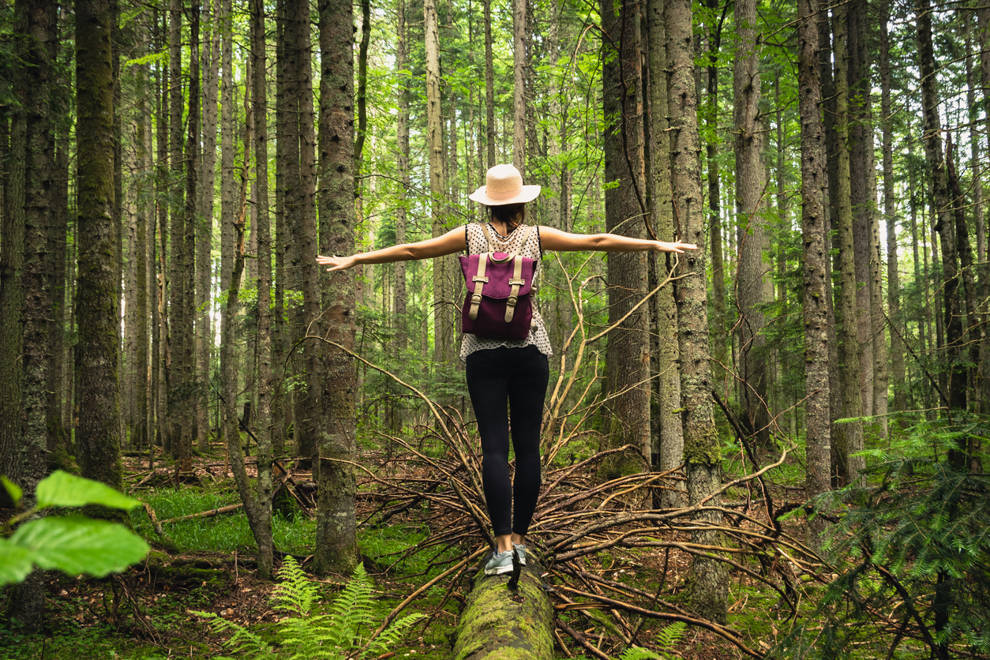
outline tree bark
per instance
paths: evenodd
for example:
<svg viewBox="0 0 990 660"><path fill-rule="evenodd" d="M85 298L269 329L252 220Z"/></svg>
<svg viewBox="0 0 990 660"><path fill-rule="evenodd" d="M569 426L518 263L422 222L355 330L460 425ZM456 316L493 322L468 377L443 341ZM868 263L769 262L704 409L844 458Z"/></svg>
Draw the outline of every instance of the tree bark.
<svg viewBox="0 0 990 660"><path fill-rule="evenodd" d="M668 127L668 83L665 27L662 3L657 0L648 0L646 13L648 32L647 44L649 56L648 63L649 112L648 116L651 186L651 215L657 235L663 239L676 236L672 204L670 157L670 141ZM674 285L670 284L659 291L655 298L655 323L652 329L655 338L651 354L654 358L659 392L657 411L659 431L657 457L651 464L661 471L676 469L683 461L684 442L680 417L681 406L677 311L674 296ZM657 254L656 259L655 278L658 283L670 275L675 261L669 254ZM675 506L683 504L679 490L665 489L662 496L661 506Z"/></svg>
<svg viewBox="0 0 990 660"><path fill-rule="evenodd" d="M78 151L77 195L78 285L76 303L78 326L78 344L76 350L77 397L81 413L76 431L77 455L83 476L101 481L119 489L122 485L118 380L118 348L120 331L113 269L107 267L107 261L114 249L113 219L113 70L111 60L111 40L112 24L109 0L76 0L77 147Z"/></svg>
<svg viewBox="0 0 990 660"><path fill-rule="evenodd" d="M209 411L210 356L213 345L210 308L212 275L212 263L211 259L214 206L217 126L217 93L221 31L218 26L223 24L217 10L218 0L206 0L206 12L209 29L202 42L203 98L202 119L202 154L199 173L197 211L195 226L195 300L196 318L195 363L197 389L195 402L196 420L196 443L202 453L208 450L210 426ZM224 36L230 32L224 29Z"/></svg>
<svg viewBox="0 0 990 660"><path fill-rule="evenodd" d="M723 247L723 231L721 215L721 192L719 167L717 155L718 115L718 54L721 44L722 19L717 17L719 0L706 0L706 8L709 23L706 27L709 50L707 66L705 108L704 114L709 138L706 142L706 157L708 200L708 230L711 254L712 294L710 328L715 337L713 348L713 365L717 387L728 389L728 368L731 362L730 357L731 335L728 328Z"/></svg>
<svg viewBox="0 0 990 660"><path fill-rule="evenodd" d="M406 240L407 222L406 211L408 203L407 192L410 186L409 165L410 143L409 132L410 99L408 78L405 72L408 65L408 32L405 0L398 0L398 13L396 67L398 83L396 133L398 153L397 159L399 184L397 193L398 197L395 213L395 244L404 244ZM400 261L393 264L393 288L391 357L398 365L407 346L407 309L406 262ZM394 396L388 403L388 428L394 433L399 433L402 425L402 413L401 398Z"/></svg>
<svg viewBox="0 0 990 660"><path fill-rule="evenodd" d="M835 188L835 201L838 205L833 208L837 227L839 272L838 286L835 293L836 321L839 349L842 409L839 416L833 409L833 418L857 419L863 414L863 394L859 373L862 363L858 349L856 298L857 284L855 268L853 216L851 208L848 91L848 51L846 6L838 6L834 9L836 113L835 125L838 140L836 152L837 164L835 179L829 181ZM855 455L863 450L863 426L861 420L843 423L844 431L837 439L843 441L838 447L838 474L847 483L858 481L865 464L862 457Z"/></svg>
<svg viewBox="0 0 990 660"><path fill-rule="evenodd" d="M432 234L435 238L445 232L443 203L446 196L442 126L438 19L435 0L424 0L424 31L426 56L427 132L427 147L429 156L430 201ZM448 281L446 260L438 259L433 262L433 290L434 352L436 366L453 363L454 333L453 317L447 308L447 296L452 293Z"/></svg>
<svg viewBox="0 0 990 660"><path fill-rule="evenodd" d="M681 375L682 414L685 460L690 504L697 504L715 493L720 483L720 444L713 416L711 369L709 360L704 251L690 253L681 257L679 274L684 276L677 289ZM697 121L697 98L695 93L691 17L691 6L689 0L671 0L665 6L668 63L670 72L669 86L671 151L674 214L682 240L704 245L704 226L699 165L699 141ZM696 558L692 567L690 601L696 612L713 620L724 621L727 613L727 571L724 564L713 558ZM698 543L718 545L718 534L699 530L694 537ZM714 505L718 497L707 501Z"/></svg>
<svg viewBox="0 0 990 660"><path fill-rule="evenodd" d="M734 68L734 99L736 210L738 219L738 240L739 250L737 283L739 354L742 418L747 430L763 450L769 449L769 414L767 398L770 378L769 356L766 339L762 332L766 322L761 308L772 300L771 279L769 275L769 241L764 214L765 210L766 167L762 157L764 142L759 113L761 86L756 5L755 0L736 0L735 5L735 19L738 42Z"/></svg>
<svg viewBox="0 0 990 660"><path fill-rule="evenodd" d="M825 238L827 227L825 204L826 185L824 130L821 117L821 88L817 59L819 46L816 13L822 10L820 0L799 0L798 44L799 108L801 124L801 169L803 268L803 316L805 343L806 447L807 465L805 488L808 499L826 492L831 488L829 385L828 367L829 349L827 296L828 256ZM812 536L818 539L825 528L823 517L814 517L811 522Z"/></svg>
<svg viewBox="0 0 990 660"><path fill-rule="evenodd" d="M526 69L528 65L527 20L527 0L513 0L513 69L514 77L513 100L513 163L516 168L525 175L526 159L526 127L528 119L527 106L527 100Z"/></svg>
<svg viewBox="0 0 990 660"><path fill-rule="evenodd" d="M485 69L486 91L486 138L487 168L495 166L495 142L494 93L494 68L491 8L491 0L483 0L485 31Z"/></svg>
<svg viewBox="0 0 990 660"><path fill-rule="evenodd" d="M893 391L893 403L895 411L904 411L908 408L905 378L904 347L901 338L904 334L904 326L900 317L900 291L897 244L897 217L895 205L895 192L893 161L893 135L891 97L891 81L888 24L891 3L887 0L883 5L879 25L880 29L879 68L881 87L882 170L884 213L886 224L886 238L888 319L892 326L889 348L891 383Z"/></svg>
<svg viewBox="0 0 990 660"><path fill-rule="evenodd" d="M320 251L324 254L349 254L353 252L355 216L353 198L354 162L352 4L323 0L319 5L321 62L319 133L320 147ZM315 568L319 574L350 572L358 560L354 503L356 484L352 466L348 464L356 454L355 401L357 376L355 363L342 351L319 345L319 358L326 363L321 400L319 455L317 467L318 499ZM354 343L355 330L354 313L355 288L353 273L323 273L321 279L323 318L316 326L321 335L350 349Z"/></svg>
<svg viewBox="0 0 990 660"><path fill-rule="evenodd" d="M231 0L219 0L218 21L221 29L220 62L220 130L221 152L220 161L220 285L221 291L230 291L232 286L232 275L236 259L235 250L235 224L237 220L237 184L235 180L235 139L236 135L233 72L232 33L233 21ZM222 373L235 372L237 338L232 336L235 345L221 352L220 367ZM235 397L238 390L236 378L224 379L224 398ZM231 307L229 302L221 312L225 316ZM224 434L231 428L230 424L224 424ZM235 318L239 311L235 305L234 309ZM236 410L237 400L232 402Z"/></svg>
<svg viewBox="0 0 990 660"><path fill-rule="evenodd" d="M643 4L637 0L623 3L619 10L608 0L601 2L602 25L605 42L603 73L604 115L610 123L604 134L605 178L609 185L605 193L605 225L608 232L640 238L646 237L645 169L640 22ZM651 461L650 406L648 307L641 306L609 334L606 355L606 391L609 398L609 446L633 445L640 456L620 458L605 465L601 476L606 479L642 468ZM647 258L644 252L615 252L607 258L608 320L610 325L619 321L647 294Z"/></svg>

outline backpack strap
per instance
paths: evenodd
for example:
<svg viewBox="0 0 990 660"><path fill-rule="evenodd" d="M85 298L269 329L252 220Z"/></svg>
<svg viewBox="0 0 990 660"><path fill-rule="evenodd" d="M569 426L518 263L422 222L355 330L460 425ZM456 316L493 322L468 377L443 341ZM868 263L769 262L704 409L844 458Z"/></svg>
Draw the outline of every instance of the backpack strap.
<svg viewBox="0 0 990 660"><path fill-rule="evenodd" d="M479 257L477 274L472 277L474 283L469 310L469 319L476 320L482 298L484 284L489 281L486 272L488 257L488 253L481 253Z"/></svg>
<svg viewBox="0 0 990 660"><path fill-rule="evenodd" d="M518 299L518 294L521 286L526 283L522 276L523 257L517 255L513 259L514 265L512 278L508 281L511 287L509 296L507 300L504 319L506 323L510 323L513 318L515 309Z"/></svg>

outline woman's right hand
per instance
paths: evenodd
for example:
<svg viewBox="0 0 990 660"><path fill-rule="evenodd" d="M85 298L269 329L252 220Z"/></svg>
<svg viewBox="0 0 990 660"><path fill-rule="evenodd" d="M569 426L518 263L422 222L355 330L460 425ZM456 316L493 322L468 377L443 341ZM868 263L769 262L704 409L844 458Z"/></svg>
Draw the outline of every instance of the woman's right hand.
<svg viewBox="0 0 990 660"><path fill-rule="evenodd" d="M326 266L329 272L344 270L348 269L356 265L356 260L354 256L330 256L318 255L316 259L318 264L322 266Z"/></svg>

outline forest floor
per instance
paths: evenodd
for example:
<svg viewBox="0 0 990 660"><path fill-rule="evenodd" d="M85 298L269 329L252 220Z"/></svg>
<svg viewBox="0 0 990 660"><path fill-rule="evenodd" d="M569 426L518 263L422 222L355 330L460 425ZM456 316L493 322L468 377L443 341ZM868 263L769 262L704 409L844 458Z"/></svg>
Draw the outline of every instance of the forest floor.
<svg viewBox="0 0 990 660"><path fill-rule="evenodd" d="M174 546L167 551L144 510L136 509L131 523L154 547L146 561L121 574L101 579L72 578L53 573L46 575L47 611L41 632L26 635L0 621L0 656L11 658L154 658L238 656L222 644L231 634L213 632L205 619L191 611L211 612L269 638L281 616L270 604L275 583L254 577L254 544L242 510L168 523L168 519L213 510L239 501L222 456L198 457L193 474L177 485L173 471L162 462L150 471L145 457L126 458L128 492L152 508ZM429 535L422 513L411 512L382 526L362 525L358 538L369 574L374 578L378 609L374 625L429 576L441 572L434 565L457 549L441 548L404 557L403 552ZM426 592L408 610L427 614L386 657L448 658L460 610L470 580L463 577L450 593L439 585ZM307 565L316 523L296 504L294 514L276 516L274 523L276 547ZM742 657L739 650L717 635L699 628L688 628L672 650L675 657L719 660ZM684 557L662 559L660 553L643 552L638 566L628 567L645 583L665 569L667 584L681 585L689 566ZM730 614L750 610L765 612L774 599L741 579L732 586ZM643 620L636 639L647 647L663 627L660 622ZM347 575L318 581L328 603L347 580ZM608 636L610 623L603 616L599 629L585 627L581 632L594 642ZM377 505L373 498L358 498L358 520L365 520ZM304 498L309 474L293 471L293 479ZM558 649L559 657L577 657L581 649L568 638L570 656ZM746 632L760 635L756 627Z"/></svg>

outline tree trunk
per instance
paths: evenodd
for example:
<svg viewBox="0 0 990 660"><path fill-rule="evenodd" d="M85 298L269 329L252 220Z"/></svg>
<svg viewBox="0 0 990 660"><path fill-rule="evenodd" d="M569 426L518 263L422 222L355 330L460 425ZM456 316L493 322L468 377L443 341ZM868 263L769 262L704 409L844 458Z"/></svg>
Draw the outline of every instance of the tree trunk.
<svg viewBox="0 0 990 660"><path fill-rule="evenodd" d="M903 411L908 408L905 378L904 347L901 339L905 331L900 316L900 292L897 244L897 217L894 198L895 194L893 159L893 135L891 97L891 78L889 48L889 38L887 26L891 3L887 0L883 5L879 25L880 29L879 68L881 87L882 170L883 184L884 215L886 223L886 238L888 318L891 325L889 350L891 381L893 392L893 403L895 411Z"/></svg>
<svg viewBox="0 0 990 660"><path fill-rule="evenodd" d="M274 547L271 528L273 439L271 403L273 394L271 318L270 308L272 279L271 246L268 195L267 100L264 0L251 0L252 101L255 127L254 142L254 154L256 166L256 233L258 246L257 261L257 361L258 367L257 390L258 403L255 426L258 430L257 462L258 468L257 493L258 504L256 518L252 527L258 547L259 576L269 578L272 572ZM250 515L251 509L246 506L246 510Z"/></svg>
<svg viewBox="0 0 990 660"><path fill-rule="evenodd" d="M119 401L117 373L120 330L112 268L107 268L107 255L113 253L114 239L112 214L113 206L113 71L111 61L111 10L108 0L76 0L77 147L78 151L77 198L78 285L76 303L78 326L78 341L76 352L77 397L81 413L76 431L77 455L83 475L121 489Z"/></svg>
<svg viewBox="0 0 990 660"><path fill-rule="evenodd" d="M649 95L649 112L648 117L651 184L651 214L658 238L671 238L675 236L675 230L672 201L670 158L670 139L668 129L668 83L665 27L662 3L657 0L647 0ZM674 296L674 286L672 282L659 291L655 298L655 324L651 329L655 337L653 348L659 393L657 411L659 431L658 458L651 463L653 467L662 471L676 469L683 461L684 442L680 414L681 407L677 311ZM670 275L675 260L669 254L657 254L656 259L655 278L658 283ZM675 489L663 490L661 506L675 506L683 504L679 491Z"/></svg>
<svg viewBox="0 0 990 660"><path fill-rule="evenodd" d="M410 186L409 169L409 123L410 105L408 81L405 71L408 65L408 32L405 0L398 0L398 14L396 68L398 81L397 100L398 109L396 126L398 155L398 201L395 212L395 244L404 244L406 240L406 224L407 192ZM393 265L394 284L393 289L391 358L399 365L407 344L407 317L406 262L400 261ZM394 396L389 400L387 416L388 427L392 433L398 433L402 426L402 413L401 398Z"/></svg>
<svg viewBox="0 0 990 660"><path fill-rule="evenodd" d="M527 0L513 0L513 67L514 77L513 100L513 164L519 171L525 175L526 157L526 126L528 118L527 106L526 69L528 65L527 40Z"/></svg>
<svg viewBox="0 0 990 660"><path fill-rule="evenodd" d="M458 660L497 660L516 657L534 660L549 660L554 657L553 631L554 627L554 609L541 583L535 566L528 566L520 572L517 594L506 593L507 584L511 578L509 574L498 576L485 576L483 571L479 571L460 617L452 657Z"/></svg>
<svg viewBox="0 0 990 660"><path fill-rule="evenodd" d="M720 485L720 444L713 416L711 370L709 360L704 251L689 253L681 257L679 274L684 276L677 289L684 449L690 503L696 504L709 498ZM669 99L674 218L680 223L679 234L683 240L704 246L704 228L699 161L699 141L697 121L697 101L694 84L691 9L689 0L673 0L666 3L667 51L670 74ZM713 558L696 558L692 568L690 601L696 612L712 620L724 621L727 613L727 571L725 565ZM696 542L708 545L718 545L719 534L700 530L693 535ZM716 505L718 497L707 501Z"/></svg>
<svg viewBox="0 0 990 660"><path fill-rule="evenodd" d="M604 116L615 123L607 127L604 137L605 179L612 184L605 191L605 224L608 232L641 238L646 236L645 178L640 21L643 6L639 1L623 3L620 11L608 0L600 4L605 43L603 74ZM609 334L606 355L606 391L609 398L609 446L632 445L639 454L605 464L602 477L606 479L642 468L651 461L650 410L648 308L642 305ZM647 258L644 252L617 252L609 255L607 261L608 321L610 325L622 319L647 293Z"/></svg>
<svg viewBox="0 0 990 660"><path fill-rule="evenodd" d="M197 216L195 223L195 300L196 320L195 357L196 380L198 384L195 401L196 443L202 453L208 451L210 430L209 411L210 357L213 344L210 311L212 272L211 258L214 208L217 124L217 96L221 23L217 8L218 0L206 0L206 11L210 29L203 40L202 54L203 84L202 141L203 149L198 176Z"/></svg>
<svg viewBox="0 0 990 660"><path fill-rule="evenodd" d="M235 224L237 220L237 184L235 180L235 140L237 129L235 124L233 71L232 36L233 21L231 0L219 0L218 20L221 34L220 57L220 102L221 106L220 127L221 154L220 193L220 285L221 291L231 291L232 274L236 257L234 253ZM221 351L220 368L222 373L235 372L237 337L229 350ZM224 397L236 396L238 389L236 378L224 380ZM227 304L221 314L226 314L231 305ZM224 433L232 427L228 424L224 424ZM240 311L234 306L235 317ZM231 402L236 410L237 400Z"/></svg>
<svg viewBox="0 0 990 660"><path fill-rule="evenodd" d="M950 214L951 202L939 128L938 103L935 86L935 62L933 52L931 28L931 10L928 0L916 0L917 31L924 125L923 137L926 161L931 179L932 199L932 215L934 219L934 228L938 233L941 241L945 338L945 360L949 367L948 401L944 402L952 410L964 410L966 406L966 371L961 359L962 324L959 285L960 281L953 222ZM958 451L952 455L959 460Z"/></svg>
<svg viewBox="0 0 990 660"><path fill-rule="evenodd" d="M429 154L430 199L432 235L436 237L445 232L443 203L446 196L442 126L438 20L435 0L424 0L426 66L427 122L427 147ZM445 365L453 362L454 334L453 318L447 307L447 298L452 292L447 280L447 259L438 259L433 262L433 304L435 361L436 365Z"/></svg>
<svg viewBox="0 0 990 660"><path fill-rule="evenodd" d="M737 282L737 296L740 318L738 322L742 418L747 430L764 451L769 449L769 414L767 396L769 390L770 366L766 339L762 332L766 322L761 308L772 300L771 279L769 275L769 241L764 214L765 208L766 167L762 158L764 139L759 114L761 91L756 4L755 0L736 0L735 5L735 19L738 42L734 70L735 177L739 252Z"/></svg>
<svg viewBox="0 0 990 660"><path fill-rule="evenodd" d="M729 388L728 369L731 363L730 356L731 336L728 329L728 315L726 305L726 297L720 198L721 194L719 167L717 155L718 147L718 71L717 62L721 41L722 19L717 19L719 0L705 0L710 24L706 26L709 49L706 82L706 109L704 113L708 137L706 141L706 157L708 200L708 230L711 253L712 293L710 328L715 337L713 348L713 364L716 386L720 390Z"/></svg>
<svg viewBox="0 0 990 660"><path fill-rule="evenodd" d="M849 134L848 87L847 65L849 60L845 6L836 6L834 15L835 45L836 129L838 141L836 150L837 164L835 180L829 183L835 187L835 201L838 205L833 208L837 227L839 274L838 286L835 293L836 321L839 349L842 410L833 412L833 418L859 418L863 413L862 403L863 399L859 373L862 363L857 347L856 282L853 219L851 204ZM863 458L855 455L863 450L863 425L859 420L843 424L843 433L835 439L843 441L838 447L838 474L847 483L858 481L865 464Z"/></svg>
<svg viewBox="0 0 990 660"><path fill-rule="evenodd" d="M494 68L491 7L491 0L483 0L485 31L485 70L486 92L486 138L487 168L495 166L495 132L494 103Z"/></svg>
<svg viewBox="0 0 990 660"><path fill-rule="evenodd" d="M822 10L819 0L800 0L798 7L799 18L798 39L799 110L801 123L801 172L803 259L803 315L805 338L805 389L807 400L805 420L807 445L806 497L811 498L831 490L829 386L828 367L828 319L826 282L828 274L828 256L825 238L827 227L825 207L825 191L826 185L824 131L821 116L821 87L817 62L819 37L815 14ZM816 516L811 523L812 536L817 539L824 530L824 519Z"/></svg>
<svg viewBox="0 0 990 660"><path fill-rule="evenodd" d="M352 4L323 0L320 4L320 33L321 67L319 133L320 147L320 251L324 254L351 254L354 250L353 168L354 164ZM356 482L350 462L355 457L355 403L357 374L354 361L342 351L319 345L320 357L326 364L321 400L319 459L317 466L318 500L315 567L319 574L350 572L359 559L356 537L354 501ZM354 275L346 272L323 273L321 279L323 319L317 326L321 335L348 348L353 348L355 331L354 312Z"/></svg>

